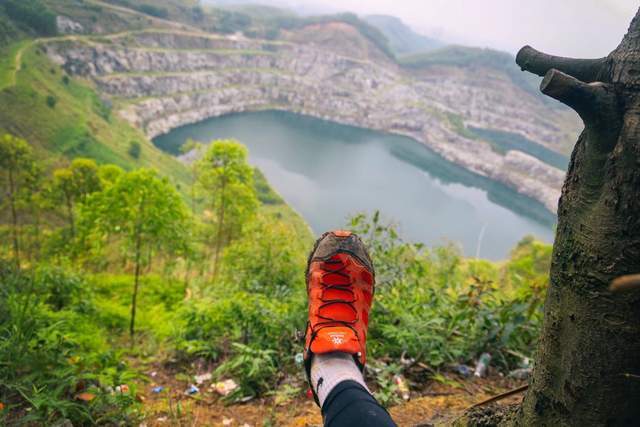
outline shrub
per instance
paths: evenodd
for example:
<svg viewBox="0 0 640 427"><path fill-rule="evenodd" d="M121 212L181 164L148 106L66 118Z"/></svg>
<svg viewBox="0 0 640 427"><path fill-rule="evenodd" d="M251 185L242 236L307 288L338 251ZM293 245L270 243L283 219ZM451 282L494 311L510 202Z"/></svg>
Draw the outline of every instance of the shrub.
<svg viewBox="0 0 640 427"><path fill-rule="evenodd" d="M239 388L233 391L230 395L226 396L226 400L239 400L240 398L257 396L274 388L277 370L277 365L275 360L276 352L273 350L250 346L237 343L233 343L232 348L234 355L228 359L217 368L215 373L218 377L227 376L231 376L239 379Z"/></svg>
<svg viewBox="0 0 640 427"><path fill-rule="evenodd" d="M4 0L2 3L8 16L12 19L21 23L27 26L33 30L38 34L45 36L51 36L56 35L57 31L56 16L48 7L38 0L32 0L28 1L20 0Z"/></svg>
<svg viewBox="0 0 640 427"><path fill-rule="evenodd" d="M0 282L4 285L0 289L0 401L9 403L5 416L10 417L21 414L20 423L39 425L53 425L66 418L75 425L104 424L135 424L139 416L133 386L130 394L111 395L109 390L122 383L132 384L135 374L121 360L121 355L111 349L106 340L106 333L94 322L91 314L84 314L73 302L77 297L80 280L75 276L69 276L59 269L44 269L34 273L17 271L0 263ZM81 392L91 393L96 397L88 404L74 398ZM63 296L53 294L60 290Z"/></svg>
<svg viewBox="0 0 640 427"><path fill-rule="evenodd" d="M262 204L280 204L284 203L282 197L272 189L267 180L263 174L258 168L254 168L254 184L258 198Z"/></svg>
<svg viewBox="0 0 640 427"><path fill-rule="evenodd" d="M46 102L47 106L54 109L57 103L57 98L51 95L48 95L46 98Z"/></svg>
<svg viewBox="0 0 640 427"><path fill-rule="evenodd" d="M147 4L143 4L134 8L137 10L148 15L164 19L168 18L169 14L168 10L166 8L158 7L153 5Z"/></svg>
<svg viewBox="0 0 640 427"><path fill-rule="evenodd" d="M129 142L128 154L135 159L139 159L141 154L141 145L139 141L133 140Z"/></svg>
<svg viewBox="0 0 640 427"><path fill-rule="evenodd" d="M305 319L305 305L302 299L283 300L259 294L223 289L216 289L207 296L194 301L190 301L178 312L177 321L180 325L174 338L176 349L183 358L202 357L212 360L218 360L231 354L232 343L251 344L251 347L277 351L278 360L291 359L291 355L299 350L293 338L297 330L303 330Z"/></svg>
<svg viewBox="0 0 640 427"><path fill-rule="evenodd" d="M404 353L435 368L446 364L472 361L479 353L487 351L493 354L496 363L506 369L515 365L514 352L532 356L542 317L541 309L544 291L548 282L548 268L550 257L550 246L526 240L514 251L514 258L504 267L482 260L465 260L455 248L446 247L429 250L420 245L414 245L402 242L393 227L380 223L377 213L372 219L362 216L355 217L351 227L364 237L369 246L376 269L377 289L369 337L372 356L398 358Z"/></svg>

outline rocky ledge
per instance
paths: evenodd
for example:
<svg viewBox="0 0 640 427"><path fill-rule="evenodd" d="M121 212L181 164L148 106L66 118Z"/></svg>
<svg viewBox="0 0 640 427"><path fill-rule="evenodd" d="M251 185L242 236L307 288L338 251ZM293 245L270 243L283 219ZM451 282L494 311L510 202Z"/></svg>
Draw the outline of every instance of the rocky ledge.
<svg viewBox="0 0 640 427"><path fill-rule="evenodd" d="M524 195L539 201L554 214L565 173L522 152L510 151L505 155L497 152L486 142L471 137L464 132L464 124L521 134L532 141L556 149L564 135L549 109L535 96L517 87L507 76L492 69L468 70L452 67L432 67L419 73L410 73L390 61L348 57L319 46L289 42L272 42L194 33L142 31L105 38L90 38L52 42L47 45L48 55L70 73L91 78L103 94L112 98L121 115L152 138L179 126L234 112L280 109L346 124L410 136L450 161L478 174L500 182Z"/></svg>

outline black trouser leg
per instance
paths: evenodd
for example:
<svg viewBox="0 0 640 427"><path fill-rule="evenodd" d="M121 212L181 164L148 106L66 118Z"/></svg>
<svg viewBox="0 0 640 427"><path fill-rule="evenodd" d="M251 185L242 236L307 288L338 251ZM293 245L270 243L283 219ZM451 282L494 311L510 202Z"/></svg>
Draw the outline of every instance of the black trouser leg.
<svg viewBox="0 0 640 427"><path fill-rule="evenodd" d="M340 382L330 393L324 403L322 410L325 427L357 427L361 426L384 427L395 427L396 425L393 421L388 413L363 386L354 381L348 381Z"/></svg>

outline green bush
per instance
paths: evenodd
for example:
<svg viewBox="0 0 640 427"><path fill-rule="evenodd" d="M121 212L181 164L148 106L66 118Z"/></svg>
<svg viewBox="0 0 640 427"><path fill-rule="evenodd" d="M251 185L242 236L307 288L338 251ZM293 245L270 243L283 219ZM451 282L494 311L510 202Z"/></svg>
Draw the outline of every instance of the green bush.
<svg viewBox="0 0 640 427"><path fill-rule="evenodd" d="M76 425L135 423L139 416L132 381L136 376L122 361L122 356L106 342L106 333L93 320L91 314L84 314L88 307L72 307L78 296L79 279L75 276L67 276L58 269L23 272L16 271L5 264L0 264L0 281L3 285L0 289L0 401L6 402L7 410L2 413L6 421L18 414L23 414L19 422L37 425L52 425L61 420L67 419ZM131 384L131 394L112 394L113 388L122 383ZM88 403L75 398L79 392L91 393L96 397ZM60 291L62 296L53 294Z"/></svg>
<svg viewBox="0 0 640 427"><path fill-rule="evenodd" d="M134 8L141 12L152 16L164 19L168 18L169 14L168 10L166 8L158 7L153 5L147 4L143 4Z"/></svg>
<svg viewBox="0 0 640 427"><path fill-rule="evenodd" d="M46 102L47 106L54 109L57 103L57 98L51 95L48 95L46 98Z"/></svg>
<svg viewBox="0 0 640 427"><path fill-rule="evenodd" d="M277 365L275 360L276 352L273 350L236 343L232 343L233 356L229 358L216 369L215 373L219 378L231 376L240 380L239 388L233 391L230 395L226 396L226 400L238 400L245 397L254 397L266 392L273 390L277 376Z"/></svg>
<svg viewBox="0 0 640 427"><path fill-rule="evenodd" d="M141 144L139 141L133 140L129 142L128 154L135 159L139 159L141 154Z"/></svg>
<svg viewBox="0 0 640 427"><path fill-rule="evenodd" d="M351 228L363 237L369 248L376 267L377 286L368 339L369 359L378 369L373 378L378 382L380 399L392 404L394 400L393 374L402 372L398 362L403 355L438 370L451 364L470 363L483 351L493 354L494 365L506 371L518 365L521 360L515 354L532 356L541 322L543 297L547 281L551 247L526 237L514 250L511 259L502 265L483 260L465 259L455 247L428 248L401 241L394 227L381 223L377 214L372 219L362 215L353 218ZM201 297L191 300L178 311L173 342L180 357L187 360L199 357L222 362L218 374L231 376L242 385L233 400L274 384L275 377L257 377L246 360L259 357L266 366L275 366L279 371L300 372L293 364L293 356L303 348L294 338L296 331L304 331L306 319L306 300L303 274L306 254L291 243L287 231L259 220L246 230L246 237L230 245L224 252L225 269L215 283L204 289Z"/></svg>
<svg viewBox="0 0 640 427"><path fill-rule="evenodd" d="M35 31L37 34L45 36L52 36L57 34L56 16L48 7L38 0L4 0L2 4L8 16L12 19L25 25Z"/></svg>
<svg viewBox="0 0 640 427"><path fill-rule="evenodd" d="M304 326L306 311L303 300L282 300L259 294L225 289L212 291L208 296L189 301L178 313L177 321L180 325L176 332L175 341L176 351L185 358L202 357L212 360L220 360L233 354L232 343L250 344L254 348L277 351L280 360L290 359L299 350L294 340L296 330L301 330Z"/></svg>
<svg viewBox="0 0 640 427"><path fill-rule="evenodd" d="M372 356L398 358L404 353L435 368L451 363L469 362L483 352L491 352L497 364L506 370L519 362L512 354L517 353L532 356L542 317L543 293L547 286L550 246L526 238L514 252L513 257L504 268L484 260L464 259L455 248L445 247L429 250L420 245L402 243L393 228L380 222L377 214L370 220L363 216L354 217L351 227L365 238L376 266L377 292L372 314L369 339Z"/></svg>
<svg viewBox="0 0 640 427"><path fill-rule="evenodd" d="M254 185L256 189L257 196L261 203L266 204L281 204L285 202L280 195L273 190L266 179L264 175L258 168L254 168Z"/></svg>

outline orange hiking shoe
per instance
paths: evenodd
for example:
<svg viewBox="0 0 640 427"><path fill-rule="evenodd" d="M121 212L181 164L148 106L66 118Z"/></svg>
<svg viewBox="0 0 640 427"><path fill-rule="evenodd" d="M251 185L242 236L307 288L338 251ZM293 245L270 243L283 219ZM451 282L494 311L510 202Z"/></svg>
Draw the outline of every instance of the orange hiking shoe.
<svg viewBox="0 0 640 427"><path fill-rule="evenodd" d="M309 306L308 321L305 339L304 358L307 375L309 379L312 355L334 352L343 352L353 355L357 365L363 372L366 360L366 343L369 315L374 293L374 270L373 265L364 245L359 237L347 231L332 231L324 234L317 240L308 260L306 278Z"/></svg>

